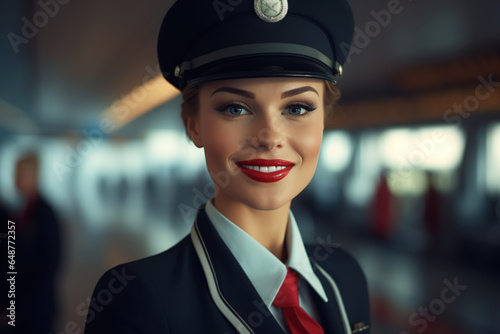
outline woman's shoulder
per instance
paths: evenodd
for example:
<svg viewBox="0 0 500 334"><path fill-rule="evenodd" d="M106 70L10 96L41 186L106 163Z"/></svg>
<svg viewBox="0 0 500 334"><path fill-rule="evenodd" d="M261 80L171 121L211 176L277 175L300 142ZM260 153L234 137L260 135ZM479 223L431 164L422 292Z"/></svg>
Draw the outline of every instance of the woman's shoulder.
<svg viewBox="0 0 500 334"><path fill-rule="evenodd" d="M135 329L139 328L145 333L154 333L160 331L169 333L169 325L165 315L171 313L168 300L180 308L184 295L188 295L195 283L190 281L189 277L198 277L196 262L190 258L196 255L190 239L186 237L169 249L161 253L137 260L118 265L106 271L100 278L95 287L88 310L85 333L89 334L114 333L136 333ZM147 318L151 321L143 322Z"/></svg>
<svg viewBox="0 0 500 334"><path fill-rule="evenodd" d="M197 261L192 258L196 256L190 237L188 235L170 248L160 253L136 260L117 265L107 270L99 279L94 290L95 298L100 291L110 291L114 296L118 291L121 298L128 295L128 298L135 295L167 295L173 297L176 293L176 287L182 286L188 283L186 277L195 277L199 270L196 265Z"/></svg>
<svg viewBox="0 0 500 334"><path fill-rule="evenodd" d="M139 275L141 279L154 283L156 281L165 282L165 280L174 278L184 270L184 271L189 269L185 267L197 262L191 260L196 254L189 235L182 239L176 244L170 248L160 253L132 261L120 264L108 270L103 276L108 276L114 272L119 271L127 271Z"/></svg>

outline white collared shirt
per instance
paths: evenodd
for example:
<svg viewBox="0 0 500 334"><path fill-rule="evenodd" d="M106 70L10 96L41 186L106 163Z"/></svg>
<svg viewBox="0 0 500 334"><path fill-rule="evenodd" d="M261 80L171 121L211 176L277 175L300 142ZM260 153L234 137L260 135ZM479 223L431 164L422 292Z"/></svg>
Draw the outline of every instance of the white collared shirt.
<svg viewBox="0 0 500 334"><path fill-rule="evenodd" d="M206 213L216 230L230 250L252 283L266 305L285 331L286 327L281 310L272 304L286 276L288 267L292 268L300 274L299 291L299 304L313 319L318 320L318 316L312 300L312 293L317 293L326 303L328 299L321 283L313 271L298 228L292 212L290 210L286 236L289 257L286 266L278 258L238 226L225 217L213 204L210 199L205 206Z"/></svg>

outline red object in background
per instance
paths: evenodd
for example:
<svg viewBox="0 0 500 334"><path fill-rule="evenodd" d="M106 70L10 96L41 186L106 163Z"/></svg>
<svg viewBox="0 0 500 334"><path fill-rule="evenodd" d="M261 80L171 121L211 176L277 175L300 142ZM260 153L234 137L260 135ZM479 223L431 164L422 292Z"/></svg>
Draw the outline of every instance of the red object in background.
<svg viewBox="0 0 500 334"><path fill-rule="evenodd" d="M373 200L371 229L375 236L386 239L385 238L389 237L394 225L394 213L393 207L394 199L389 189L385 175L381 175Z"/></svg>

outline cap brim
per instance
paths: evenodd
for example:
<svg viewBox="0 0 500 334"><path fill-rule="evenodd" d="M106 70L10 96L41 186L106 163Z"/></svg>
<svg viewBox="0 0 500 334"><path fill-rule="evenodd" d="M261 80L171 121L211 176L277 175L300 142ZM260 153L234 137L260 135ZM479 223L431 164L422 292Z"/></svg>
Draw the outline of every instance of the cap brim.
<svg viewBox="0 0 500 334"><path fill-rule="evenodd" d="M302 57L296 57L288 55L261 55L250 57L241 57L233 59L227 59L204 66L190 73L189 77L184 79L186 86L193 86L208 82L222 80L244 78L273 77L300 77L313 78L335 82L335 76L330 68L318 61Z"/></svg>

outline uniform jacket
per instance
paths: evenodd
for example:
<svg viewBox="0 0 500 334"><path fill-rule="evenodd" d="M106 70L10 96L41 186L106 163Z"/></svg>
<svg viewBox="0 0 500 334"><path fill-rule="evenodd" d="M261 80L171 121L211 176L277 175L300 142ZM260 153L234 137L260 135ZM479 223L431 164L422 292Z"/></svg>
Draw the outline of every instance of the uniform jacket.
<svg viewBox="0 0 500 334"><path fill-rule="evenodd" d="M190 234L173 247L162 253L143 259L120 265L106 272L99 281L94 291L88 312L85 334L118 333L122 334L213 333L227 334L232 333L283 333L282 329L262 300L241 267L218 234L206 215L205 210L201 207ZM314 302L320 317L319 321L326 333L338 334L351 333L369 334L369 306L366 279L358 263L342 249L332 245L305 246L311 263L327 294L328 302L324 302L318 294L313 294Z"/></svg>

